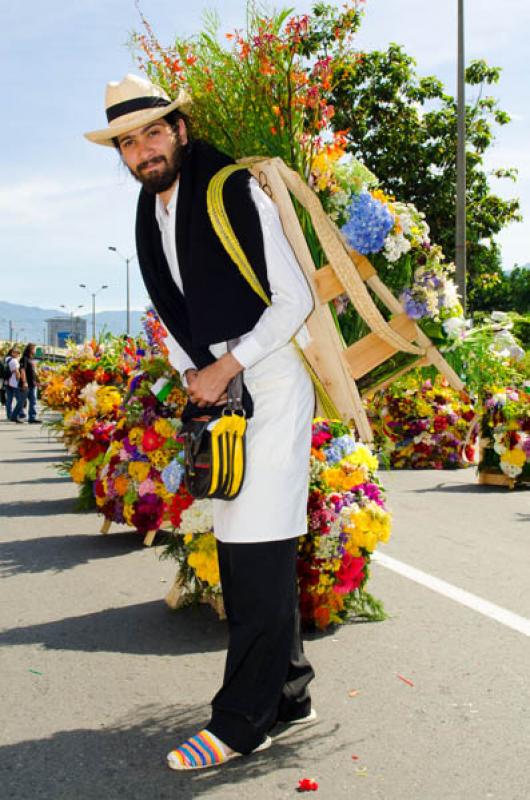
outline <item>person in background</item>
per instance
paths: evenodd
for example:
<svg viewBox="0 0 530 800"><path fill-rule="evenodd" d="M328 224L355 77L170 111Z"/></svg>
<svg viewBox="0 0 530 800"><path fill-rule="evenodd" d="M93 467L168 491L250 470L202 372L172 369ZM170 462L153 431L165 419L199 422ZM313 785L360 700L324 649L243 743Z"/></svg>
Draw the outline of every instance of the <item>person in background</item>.
<svg viewBox="0 0 530 800"><path fill-rule="evenodd" d="M1 398L2 405L6 405L6 418L9 420L11 413L12 395L8 389L8 382L10 375L9 366L9 360L12 358L13 348L11 347L4 356L2 360L0 379L2 386L2 400ZM9 406L8 403L8 396L9 398Z"/></svg>
<svg viewBox="0 0 530 800"><path fill-rule="evenodd" d="M23 409L26 386L25 381L22 377L20 369L20 349L15 345L11 352L11 356L7 362L10 373L7 384L6 391L6 411L9 420L21 424L20 415L23 414Z"/></svg>
<svg viewBox="0 0 530 800"><path fill-rule="evenodd" d="M39 424L40 420L37 417L37 394L38 384L37 371L35 365L35 344L29 342L24 350L20 364L21 375L27 386L27 390L25 396L28 400L29 407L28 416L28 422L34 424Z"/></svg>

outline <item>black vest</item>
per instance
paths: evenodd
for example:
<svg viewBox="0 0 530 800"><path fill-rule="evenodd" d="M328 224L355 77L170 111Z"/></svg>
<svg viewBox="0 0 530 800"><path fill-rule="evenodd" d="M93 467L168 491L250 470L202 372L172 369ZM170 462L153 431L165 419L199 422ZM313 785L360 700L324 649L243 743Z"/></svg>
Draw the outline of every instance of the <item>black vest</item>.
<svg viewBox="0 0 530 800"><path fill-rule="evenodd" d="M222 168L234 161L202 141L195 141L188 146L180 173L176 220L176 247L184 294L180 292L173 279L163 249L161 235L155 215L155 196L142 189L137 208L136 241L139 264L147 290L164 324L198 367L202 368L215 360L208 350L209 345L238 337L252 330L266 308L265 304L250 287L226 252L214 231L207 214L206 193L210 179ZM258 213L250 194L249 171L243 170L232 174L225 184L223 197L227 213L235 233L249 261L266 292L270 298L262 233Z"/></svg>

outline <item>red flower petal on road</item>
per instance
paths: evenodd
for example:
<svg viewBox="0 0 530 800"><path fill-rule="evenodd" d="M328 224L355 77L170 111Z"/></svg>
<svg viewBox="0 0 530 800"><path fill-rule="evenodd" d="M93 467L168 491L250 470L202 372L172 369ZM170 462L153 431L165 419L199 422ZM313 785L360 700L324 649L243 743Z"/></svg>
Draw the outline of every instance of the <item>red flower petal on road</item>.
<svg viewBox="0 0 530 800"><path fill-rule="evenodd" d="M319 788L318 784L314 779L308 778L304 778L299 781L298 791L301 792L311 791L315 791Z"/></svg>
<svg viewBox="0 0 530 800"><path fill-rule="evenodd" d="M410 680L399 674L397 674L397 677L403 682L412 687L414 687L414 683Z"/></svg>

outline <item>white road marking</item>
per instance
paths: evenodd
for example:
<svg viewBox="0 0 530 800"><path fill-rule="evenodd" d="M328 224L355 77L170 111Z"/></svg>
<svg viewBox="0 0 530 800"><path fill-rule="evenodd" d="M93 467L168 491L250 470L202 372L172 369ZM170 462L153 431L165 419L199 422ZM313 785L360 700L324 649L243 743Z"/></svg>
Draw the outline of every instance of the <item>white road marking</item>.
<svg viewBox="0 0 530 800"><path fill-rule="evenodd" d="M459 603L516 631L530 637L530 619L525 618L449 583L384 554L377 552L372 554L372 559L382 566Z"/></svg>

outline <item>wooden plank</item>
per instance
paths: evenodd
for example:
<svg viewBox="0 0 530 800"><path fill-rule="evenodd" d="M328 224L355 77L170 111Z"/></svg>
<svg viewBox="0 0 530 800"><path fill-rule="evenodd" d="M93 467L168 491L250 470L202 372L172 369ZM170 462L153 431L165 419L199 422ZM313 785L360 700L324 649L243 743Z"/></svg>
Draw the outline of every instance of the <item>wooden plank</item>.
<svg viewBox="0 0 530 800"><path fill-rule="evenodd" d="M338 278L330 265L326 265L312 274L311 279L317 296L322 304L328 303L340 295L344 294L345 290L339 278Z"/></svg>
<svg viewBox="0 0 530 800"><path fill-rule="evenodd" d="M426 357L423 357L412 362L407 366L395 373L387 379L382 381L374 386L367 389L362 392L362 397L366 398L370 397L377 392L385 389L398 379L413 369L425 366L429 363Z"/></svg>
<svg viewBox="0 0 530 800"><path fill-rule="evenodd" d="M366 282L375 276L377 276L377 272L371 263L365 256L354 250L350 250L350 256L362 280Z"/></svg>
<svg viewBox="0 0 530 800"><path fill-rule="evenodd" d="M105 518L102 524L101 529L101 534L105 535L109 533L112 522L107 518Z"/></svg>
<svg viewBox="0 0 530 800"><path fill-rule="evenodd" d="M342 356L354 380L358 379L397 353L398 351L376 334L372 332L344 351ZM416 324L403 312L389 321L389 325L409 341L413 341L416 336Z"/></svg>
<svg viewBox="0 0 530 800"><path fill-rule="evenodd" d="M146 546L150 547L153 543L155 538L158 531L154 530L155 531L148 531L144 538L143 543Z"/></svg>
<svg viewBox="0 0 530 800"><path fill-rule="evenodd" d="M503 473L486 470L479 472L479 484L484 485L502 486L511 489L515 488L516 481Z"/></svg>

